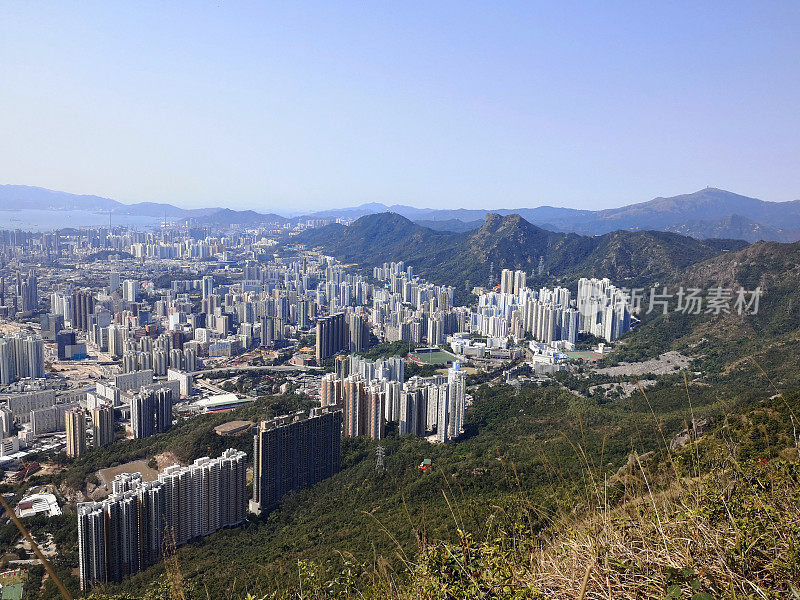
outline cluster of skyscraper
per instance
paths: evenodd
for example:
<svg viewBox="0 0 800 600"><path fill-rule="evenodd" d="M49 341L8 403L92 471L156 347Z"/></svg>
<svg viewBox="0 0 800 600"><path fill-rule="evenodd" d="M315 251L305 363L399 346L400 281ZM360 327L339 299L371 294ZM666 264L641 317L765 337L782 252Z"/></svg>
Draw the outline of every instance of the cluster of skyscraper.
<svg viewBox="0 0 800 600"><path fill-rule="evenodd" d="M467 322L468 309L461 307L453 308L455 291L452 287L434 285L414 275L413 268L401 262L386 263L374 269L373 276L378 280L386 282L386 287L373 289L371 323L378 336L386 341L409 341L419 345L425 340L431 345L440 345L448 334L463 330Z"/></svg>
<svg viewBox="0 0 800 600"><path fill-rule="evenodd" d="M4 277L0 277L0 316L7 318L30 315L37 310L39 301L38 292L38 279L35 271L32 269L25 274L21 271L17 270L13 277L8 280Z"/></svg>
<svg viewBox="0 0 800 600"><path fill-rule="evenodd" d="M316 326L316 362L321 365L324 360L342 351L360 352L369 346L370 330L365 318L362 314L354 312L348 313L339 313L318 319Z"/></svg>
<svg viewBox="0 0 800 600"><path fill-rule="evenodd" d="M15 334L11 335L0 336L0 384L8 384L23 378L41 378L45 377L44 344L43 339L36 335Z"/></svg>
<svg viewBox="0 0 800 600"><path fill-rule="evenodd" d="M579 323L578 311L572 307L571 291L560 286L553 289L543 288L535 291L526 287L526 274L521 271L506 270L502 271L500 292L489 292L480 295L472 330L488 337L501 338L512 336L521 339L528 333L533 339L546 344L563 340L573 345L576 341Z"/></svg>
<svg viewBox="0 0 800 600"><path fill-rule="evenodd" d="M336 360L337 372L326 374L321 381L320 397L322 405L341 408L343 413L343 435L352 437L366 435L374 439L382 439L385 434L385 423L391 421L398 422L399 434L423 436L435 431L438 441L445 442L458 436L463 428L466 391L466 375L456 360L446 377L440 375L428 378L414 377L404 383L402 360L398 357L375 361L367 361L357 355Z"/></svg>
<svg viewBox="0 0 800 600"><path fill-rule="evenodd" d="M152 369L156 376L165 376L169 368L190 372L197 370L199 365L197 344L181 343L172 332L164 332L155 338L149 337L143 337L138 340L124 338L120 328L113 327L110 332L112 342L109 351L112 356L118 357L121 349L123 372Z"/></svg>
<svg viewBox="0 0 800 600"><path fill-rule="evenodd" d="M245 521L247 508L246 485L247 455L240 451L228 449L218 458L199 458L189 467L171 466L161 472L156 481L143 482L140 474L123 474L114 479L112 494L103 502L78 503L78 544L80 581L82 591L107 582L117 582L161 560L164 551L181 545L192 539L210 534L223 528L237 525Z"/></svg>
<svg viewBox="0 0 800 600"><path fill-rule="evenodd" d="M608 341L613 341L631 328L631 300L629 294L624 290L613 285L609 279L581 278L578 283L577 306L580 317L580 331L592 334Z"/></svg>

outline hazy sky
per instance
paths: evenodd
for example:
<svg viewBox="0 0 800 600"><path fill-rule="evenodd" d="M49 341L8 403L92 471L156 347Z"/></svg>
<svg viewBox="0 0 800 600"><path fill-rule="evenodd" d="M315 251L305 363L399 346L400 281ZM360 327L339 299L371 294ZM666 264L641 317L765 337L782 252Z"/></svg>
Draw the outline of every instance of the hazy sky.
<svg viewBox="0 0 800 600"><path fill-rule="evenodd" d="M218 205L283 212L377 201L435 207L493 208L550 205L601 208L693 191L710 185L769 200L800 199L800 4L796 2L441 2L80 2L5 2L0 5L0 183L27 184L130 201L162 201L184 206Z"/></svg>

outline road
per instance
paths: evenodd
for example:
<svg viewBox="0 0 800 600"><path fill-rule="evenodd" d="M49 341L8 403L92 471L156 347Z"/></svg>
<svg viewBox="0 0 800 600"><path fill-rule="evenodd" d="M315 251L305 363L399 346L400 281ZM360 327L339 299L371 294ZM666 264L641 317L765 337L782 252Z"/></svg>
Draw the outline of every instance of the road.
<svg viewBox="0 0 800 600"><path fill-rule="evenodd" d="M201 370L188 373L193 376L200 376L208 374L212 374L230 371L240 372L241 371L262 371L285 372L297 371L302 372L320 372L323 370L319 367L289 365L274 365L270 366L232 366Z"/></svg>

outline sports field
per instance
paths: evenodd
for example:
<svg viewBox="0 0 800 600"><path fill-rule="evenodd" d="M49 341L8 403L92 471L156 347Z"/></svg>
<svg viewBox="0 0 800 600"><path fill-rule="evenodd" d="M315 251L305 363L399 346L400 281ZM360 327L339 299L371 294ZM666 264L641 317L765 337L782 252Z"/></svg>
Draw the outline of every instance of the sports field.
<svg viewBox="0 0 800 600"><path fill-rule="evenodd" d="M570 359L580 359L591 362L594 362L602 358L602 355L596 352L592 351L575 351L571 352L564 352Z"/></svg>
<svg viewBox="0 0 800 600"><path fill-rule="evenodd" d="M456 356L443 350L440 349L432 352L414 352L409 354L409 358L419 364L444 365L459 359Z"/></svg>

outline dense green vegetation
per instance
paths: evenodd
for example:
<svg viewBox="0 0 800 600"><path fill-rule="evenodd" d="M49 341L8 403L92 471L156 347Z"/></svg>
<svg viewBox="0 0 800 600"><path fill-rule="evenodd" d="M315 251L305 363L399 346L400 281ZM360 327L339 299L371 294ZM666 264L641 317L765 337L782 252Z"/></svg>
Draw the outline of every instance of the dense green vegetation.
<svg viewBox="0 0 800 600"><path fill-rule="evenodd" d="M642 323L623 338L621 348L602 361L607 364L615 364L621 361L637 361L653 357L669 349L676 349L697 359L694 368L707 374L740 377L742 369L750 375L766 370L775 381L786 385L800 383L797 367L800 342L800 244L756 243L741 251L721 255L672 275L665 285L673 292L682 287L695 287L705 291L712 287L720 286L734 291L740 289L753 290L760 286L762 291L757 314L738 315L731 301L730 312L717 315L704 313L692 315L673 311L665 315L658 314L644 315Z"/></svg>
<svg viewBox="0 0 800 600"><path fill-rule="evenodd" d="M727 415L706 435L678 450L668 450L669 433L693 412L696 416L721 409L702 386L690 386L684 402L675 402L676 391L666 387L629 402L595 407L553 385L541 389L525 388L516 396L507 386L480 389L465 440L449 446L430 446L419 440L393 438L382 442L388 451L385 473L374 472L374 442L347 439L344 472L309 491L292 496L264 522L252 522L242 530L224 532L180 550L176 569L155 568L110 591L118 598L187 599L225 596L235 598L376 598L505 599L577 597L584 577L592 594L606 597L717 600L725 598L785 598L800 582L800 466L792 420L800 409L800 396L792 392L769 398L773 391L757 385L733 412L729 396ZM434 469L424 474L415 468L422 457L433 458Z"/></svg>
<svg viewBox="0 0 800 600"><path fill-rule="evenodd" d="M523 269L531 276L538 271L540 256L544 263L543 275L531 278L534 283L552 283L573 284L580 277L608 277L620 284L626 282L651 284L725 250L742 248L746 243L729 240L699 240L671 233L652 231L619 231L598 236L584 236L547 231L531 224L518 215L501 216L490 213L479 230L458 233L431 230L392 212L364 216L347 227L337 224L304 232L296 239L313 247L320 247L345 262L371 266L402 259L414 267L418 273L436 283L453 285L462 299L473 285L486 285L491 272L497 284L502 268Z"/></svg>
<svg viewBox="0 0 800 600"><path fill-rule="evenodd" d="M488 517L502 507L512 511L521 492L538 508L532 527L543 532L561 510L587 501L587 468L600 479L613 477L633 449L642 454L663 446L664 438L678 432L693 415L718 414L724 405L706 385L690 384L692 404L687 401L682 378L674 378L649 391L647 400L641 395L600 405L555 385L523 387L518 394L508 385L485 385L477 389L463 439L449 445L432 445L420 439L392 437L381 442L387 453L385 472L375 472L376 443L365 439L345 439L343 472L307 491L292 495L263 521L254 521L241 529L223 532L182 548L178 554L182 578L204 595L206 588L212 598L229 590L234 580L238 591L259 593L296 588L298 560L311 561L334 573L352 563L361 574L383 569L402 574L406 558L412 556L424 540L458 540L457 529L475 536L485 536ZM164 570L160 565L125 582L120 588L135 593ZM427 457L434 467L427 473L416 468ZM763 390L752 390L752 398L763 396ZM747 404L753 400L743 395L738 401Z"/></svg>

